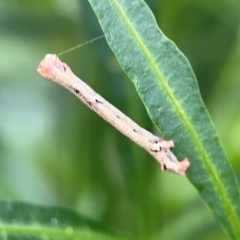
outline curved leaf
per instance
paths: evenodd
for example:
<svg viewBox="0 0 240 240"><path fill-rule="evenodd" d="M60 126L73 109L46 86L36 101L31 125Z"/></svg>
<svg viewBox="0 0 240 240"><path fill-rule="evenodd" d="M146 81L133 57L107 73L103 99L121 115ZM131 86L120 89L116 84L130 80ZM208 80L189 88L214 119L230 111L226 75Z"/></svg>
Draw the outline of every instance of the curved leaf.
<svg viewBox="0 0 240 240"><path fill-rule="evenodd" d="M49 240L64 239L72 240L79 239L93 240L106 239L113 240L122 239L115 233L102 225L78 215L72 211L67 209L56 207L41 207L30 204L4 202L0 202L0 239L14 239L18 240L25 239L44 239L42 240L49 239Z"/></svg>
<svg viewBox="0 0 240 240"><path fill-rule="evenodd" d="M113 51L123 69L135 85L140 97L144 104L151 119L165 138L170 138L175 141L176 146L173 150L179 158L189 157L191 165L187 175L228 233L234 239L240 239L240 222L239 218L240 214L240 202L239 193L231 167L226 158L206 109L202 101L195 76L188 61L172 41L169 40L160 30L152 13L143 0L89 0L104 32L109 45Z"/></svg>

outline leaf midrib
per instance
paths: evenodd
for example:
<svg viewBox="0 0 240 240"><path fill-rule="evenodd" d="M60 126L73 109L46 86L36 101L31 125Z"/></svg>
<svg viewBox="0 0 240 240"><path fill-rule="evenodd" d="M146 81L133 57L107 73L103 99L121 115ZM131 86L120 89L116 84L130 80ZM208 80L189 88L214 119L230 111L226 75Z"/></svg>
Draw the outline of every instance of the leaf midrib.
<svg viewBox="0 0 240 240"><path fill-rule="evenodd" d="M98 232L91 232L90 233L89 228L82 229L81 232L79 229L73 228L75 229L71 228L70 230L67 229L71 227L67 227L63 228L57 227L53 227L51 228L46 225L35 224L31 225L27 225L23 224L19 225L4 224L0 224L0 233L13 234L15 233L19 235L21 234L30 235L43 236L45 235L49 237L58 237L72 239L82 239L83 237L90 236L92 237L93 235L94 234L101 236L108 237L107 235L102 234ZM69 233L67 231L73 231ZM116 239L118 238L114 238L112 239Z"/></svg>
<svg viewBox="0 0 240 240"><path fill-rule="evenodd" d="M155 63L151 54L146 47L138 33L135 29L133 25L129 20L123 9L119 3L115 0L110 2L114 3L116 9L120 14L131 33L135 36L135 40L146 57L150 63L150 66L153 70L158 79L162 79L162 82L158 81L161 86L165 91L171 100L174 106L176 111L186 128L190 134L195 144L197 150L199 154L202 158L206 169L208 173L212 180L213 184L216 188L216 192L219 193L219 196L226 210L229 214L228 215L229 221L231 222L235 232L236 236L240 237L239 219L233 207L231 200L228 195L218 173L218 172L213 164L209 155L206 151L203 145L199 139L198 135L194 128L190 122L181 104L177 100L168 84L166 83L165 78L161 71Z"/></svg>

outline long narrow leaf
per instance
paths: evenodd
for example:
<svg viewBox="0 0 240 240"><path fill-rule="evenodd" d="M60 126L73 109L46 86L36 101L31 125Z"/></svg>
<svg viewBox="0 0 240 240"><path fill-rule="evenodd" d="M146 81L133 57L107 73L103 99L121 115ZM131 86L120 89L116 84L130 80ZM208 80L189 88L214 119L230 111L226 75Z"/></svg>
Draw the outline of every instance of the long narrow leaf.
<svg viewBox="0 0 240 240"><path fill-rule="evenodd" d="M188 61L172 41L165 36L158 27L155 18L143 0L88 0L95 12L106 37L107 41L117 58L123 69L135 85L140 97L143 102L150 117L161 133L166 138L170 138L174 140L176 144L174 151L180 159L188 157L192 165L187 173L190 180L201 194L231 238L236 239L240 239L240 222L239 218L240 214L240 202L239 193L233 173L230 165L226 158L206 109L202 101L195 76Z"/></svg>
<svg viewBox="0 0 240 240"><path fill-rule="evenodd" d="M0 202L0 239L11 239L22 240L29 239L33 240L37 239L42 240L46 239L53 240L62 239L75 240L79 239L94 240L107 239L112 240L123 239L117 234L100 224L79 215L70 210L58 207L42 207L30 204L5 202Z"/></svg>

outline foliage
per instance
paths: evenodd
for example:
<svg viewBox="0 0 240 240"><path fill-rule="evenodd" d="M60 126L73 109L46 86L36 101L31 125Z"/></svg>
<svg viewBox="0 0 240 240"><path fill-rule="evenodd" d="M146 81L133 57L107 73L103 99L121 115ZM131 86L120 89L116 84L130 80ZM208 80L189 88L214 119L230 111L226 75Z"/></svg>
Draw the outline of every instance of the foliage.
<svg viewBox="0 0 240 240"><path fill-rule="evenodd" d="M234 239L240 239L240 206L239 204L240 200L239 191L236 185L232 170L219 143L219 141L200 96L195 76L187 60L170 40L166 38L158 28L154 18L149 9L143 1L109 0L89 0L100 22L106 36L108 42L123 68L129 77L133 82L151 118L163 136L174 140L177 146L176 152L180 152L180 156L188 156L192 164L188 173L189 178L212 209L217 218L219 219L227 230L230 236Z"/></svg>
<svg viewBox="0 0 240 240"><path fill-rule="evenodd" d="M1 33L0 44L1 52L0 67L0 159L1 199L0 218L8 209L9 200L29 202L42 205L63 205L99 221L90 221L85 218L88 226L96 234L113 236L98 223L96 228L92 227L92 222L101 222L136 238L155 239L225 239L225 235L219 227L209 209L205 207L198 194L186 178L167 173L161 174L157 164L149 155L129 141L91 112L73 96L59 87L43 80L35 71L40 61L47 52L58 52L101 34L101 30L94 14L87 1L71 2L45 0L37 2L26 1L4 1L0 3L1 18L0 25ZM189 59L196 74L204 101L209 110L230 160L239 178L239 117L239 69L237 65L239 54L239 2L234 0L217 2L201 1L159 1L149 0L148 2L160 27L167 36L174 41ZM99 41L61 57L63 61L68 63L75 73L106 98L146 129L155 131L131 83L126 78L104 40ZM183 135L162 123L162 118L157 125L161 130L165 137L173 137L176 142L175 151L179 158L188 157L204 176L204 168L198 168L203 162L200 158L195 158L196 152L191 140L182 141ZM231 172L226 161L214 158L209 169L217 169L217 174L222 178L218 179L227 195L236 194L235 184L232 177L222 177L223 172L219 172L220 164L226 164L226 171ZM46 213L49 220L54 216L49 209L25 204L12 203L13 208L18 206L20 213L26 209L31 210L26 215ZM194 178L194 166L187 175L199 187L199 178ZM7 232L5 217L1 222L2 235ZM219 216L227 209L218 199L215 206L222 206ZM17 211L10 224L18 226ZM211 181L201 176L202 183L212 186ZM237 196L229 198L230 202L237 200ZM228 229L234 238L229 221ZM110 45L112 45L108 34L106 36ZM217 142L211 142L209 148L213 144L219 146ZM48 238L43 232L42 238ZM223 158L221 149L218 153ZM212 196L217 197L213 190ZM42 209L37 212L33 210Z"/></svg>

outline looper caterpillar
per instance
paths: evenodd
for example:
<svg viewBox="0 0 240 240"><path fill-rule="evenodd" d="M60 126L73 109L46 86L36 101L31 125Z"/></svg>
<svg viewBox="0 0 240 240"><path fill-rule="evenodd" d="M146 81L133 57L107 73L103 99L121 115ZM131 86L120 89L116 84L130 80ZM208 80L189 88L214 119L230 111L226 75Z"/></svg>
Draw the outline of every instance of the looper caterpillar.
<svg viewBox="0 0 240 240"><path fill-rule="evenodd" d="M56 54L47 54L38 67L37 72L45 78L64 87L75 95L85 104L126 136L143 148L148 152L160 163L162 171L168 170L184 176L190 164L187 158L180 162L179 162L175 156L170 150L170 148L175 146L172 140L168 141L158 137L147 131L139 126L129 118L94 91L84 82L72 73L72 72L68 65L60 61Z"/></svg>

